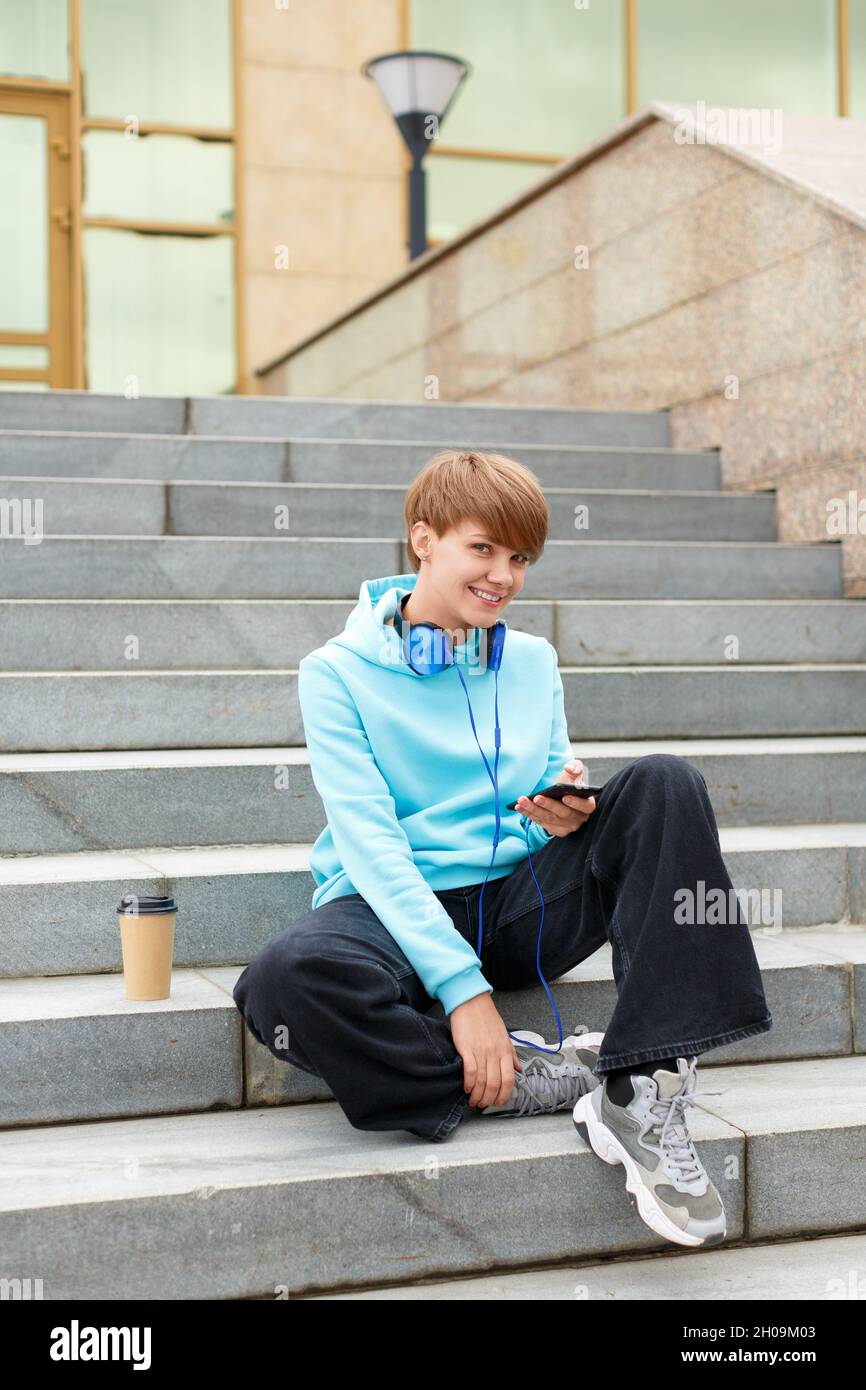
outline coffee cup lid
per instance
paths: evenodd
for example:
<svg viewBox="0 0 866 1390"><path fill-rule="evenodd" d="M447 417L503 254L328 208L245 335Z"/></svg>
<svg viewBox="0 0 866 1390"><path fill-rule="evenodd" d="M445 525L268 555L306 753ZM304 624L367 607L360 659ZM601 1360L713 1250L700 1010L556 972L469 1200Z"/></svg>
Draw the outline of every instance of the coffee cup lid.
<svg viewBox="0 0 866 1390"><path fill-rule="evenodd" d="M176 911L176 906L174 898L148 895L123 895L117 911L125 915L145 915L166 914Z"/></svg>

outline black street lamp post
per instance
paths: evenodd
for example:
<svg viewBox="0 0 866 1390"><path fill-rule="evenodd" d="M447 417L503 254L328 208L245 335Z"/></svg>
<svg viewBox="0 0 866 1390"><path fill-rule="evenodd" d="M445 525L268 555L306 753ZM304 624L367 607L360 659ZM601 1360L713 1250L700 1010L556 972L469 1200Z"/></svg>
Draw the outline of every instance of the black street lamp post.
<svg viewBox="0 0 866 1390"><path fill-rule="evenodd" d="M363 65L362 71L375 82L411 154L412 166L409 172L409 259L413 260L427 250L426 222L426 176L422 161L432 140L438 136L439 129L459 87L470 71L470 64L445 53L426 51L400 51L378 56Z"/></svg>

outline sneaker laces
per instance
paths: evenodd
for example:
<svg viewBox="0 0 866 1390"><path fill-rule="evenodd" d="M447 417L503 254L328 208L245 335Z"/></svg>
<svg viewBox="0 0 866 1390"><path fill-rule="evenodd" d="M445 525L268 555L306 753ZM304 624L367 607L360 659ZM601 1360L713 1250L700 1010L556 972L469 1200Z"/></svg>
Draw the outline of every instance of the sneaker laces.
<svg viewBox="0 0 866 1390"><path fill-rule="evenodd" d="M662 1097L648 1103L651 1120L649 1130L657 1140L660 1148L664 1148L669 1161L676 1171L677 1178L684 1182L695 1181L706 1174L689 1133L686 1118L686 1108L695 1104L694 1094L697 1083L696 1072L697 1056L689 1064L679 1091L670 1097Z"/></svg>
<svg viewBox="0 0 866 1390"><path fill-rule="evenodd" d="M514 1101L514 1113L523 1115L536 1109L555 1110L575 1102L575 1078L579 1083L579 1095L585 1092L585 1074L588 1070L579 1063L566 1063L555 1069L549 1068L546 1064L529 1072L521 1071L515 1072Z"/></svg>

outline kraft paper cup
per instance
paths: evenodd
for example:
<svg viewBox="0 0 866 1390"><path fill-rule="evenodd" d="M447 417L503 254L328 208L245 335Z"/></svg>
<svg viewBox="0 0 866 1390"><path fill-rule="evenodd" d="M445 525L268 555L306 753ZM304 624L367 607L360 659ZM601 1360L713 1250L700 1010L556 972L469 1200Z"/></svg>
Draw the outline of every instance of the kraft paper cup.
<svg viewBox="0 0 866 1390"><path fill-rule="evenodd" d="M170 994L176 908L175 899L168 897L125 895L117 909L121 941L126 997L131 1000L152 1000L169 998Z"/></svg>

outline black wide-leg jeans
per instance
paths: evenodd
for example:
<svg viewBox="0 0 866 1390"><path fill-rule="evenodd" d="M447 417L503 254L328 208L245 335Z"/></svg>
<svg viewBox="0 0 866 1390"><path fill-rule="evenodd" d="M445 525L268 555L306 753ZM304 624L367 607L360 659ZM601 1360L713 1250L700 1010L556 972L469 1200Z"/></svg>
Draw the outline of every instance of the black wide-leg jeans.
<svg viewBox="0 0 866 1390"><path fill-rule="evenodd" d="M607 780L586 823L565 837L553 837L531 857L545 904L540 963L548 985L609 941L618 1000L606 1029L595 1072L671 1057L690 1056L769 1030L773 1025L748 925L721 854L717 824L704 777L692 764L675 754L652 753L632 761ZM427 1016L434 1004L399 945L357 892L310 911L271 939L240 975L232 995L252 1034L278 1058L324 1079L353 1127L364 1130L402 1130L431 1141L443 1141L468 1112L462 1060L453 1043L448 1019ZM483 897L482 970L495 991L540 986L535 959L542 902L527 858L509 874L487 882ZM436 893L461 935L477 950L479 883ZM722 914L700 913L699 904L720 889L728 906ZM697 911L685 911L689 893Z"/></svg>

